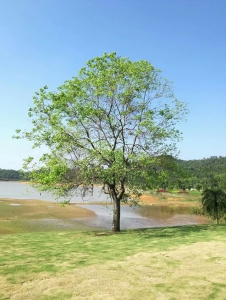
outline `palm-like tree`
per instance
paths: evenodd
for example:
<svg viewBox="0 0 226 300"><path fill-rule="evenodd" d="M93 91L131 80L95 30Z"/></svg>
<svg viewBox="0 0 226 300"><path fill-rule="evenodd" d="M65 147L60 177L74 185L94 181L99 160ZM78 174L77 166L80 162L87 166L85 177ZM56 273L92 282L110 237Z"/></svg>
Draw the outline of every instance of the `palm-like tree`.
<svg viewBox="0 0 226 300"><path fill-rule="evenodd" d="M218 188L213 188L215 189L205 189L202 194L202 205L204 209L205 212L215 220L217 221L217 224L219 224L219 221L223 216L226 212L226 194L223 190Z"/></svg>

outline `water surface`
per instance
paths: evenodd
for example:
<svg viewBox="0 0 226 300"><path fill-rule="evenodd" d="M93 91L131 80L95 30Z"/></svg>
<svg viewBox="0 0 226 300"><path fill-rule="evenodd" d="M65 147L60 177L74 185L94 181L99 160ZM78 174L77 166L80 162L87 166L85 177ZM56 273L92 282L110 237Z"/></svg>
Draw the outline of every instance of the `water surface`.
<svg viewBox="0 0 226 300"><path fill-rule="evenodd" d="M178 207L148 205L136 207L135 209L123 204L121 207L121 229L157 227L165 226L188 225L194 224L207 223L206 218L190 214L190 208L177 206ZM96 216L87 218L79 218L67 220L45 220L33 221L36 223L41 222L44 227L50 224L64 228L76 229L87 228L111 229L112 223L112 211L113 207L110 203L109 196L101 192L101 187L95 187L93 194L88 194L84 197L82 197L81 191L72 197L71 202L77 205L76 203L85 203L79 206L86 208L95 212ZM22 184L18 182L0 182L0 198L25 199L33 199L49 201L53 202L57 200L50 193L44 192L40 192L33 188L28 184ZM84 204L88 202L106 202L107 205ZM65 200L64 198L60 198L59 201Z"/></svg>
<svg viewBox="0 0 226 300"><path fill-rule="evenodd" d="M149 228L156 227L173 226L186 225L205 224L209 222L204 216L198 216L190 214L190 208L177 206L178 207L160 206L151 206L153 205L140 206L133 208L126 205L121 205L121 228L124 229ZM96 227L106 229L111 229L112 225L112 214L113 206L111 205L106 206L100 205L78 205L91 210L95 212L97 216L90 218L86 218L81 221L88 225L92 227Z"/></svg>
<svg viewBox="0 0 226 300"><path fill-rule="evenodd" d="M25 199L23 200L29 199L33 199L51 201L51 202L56 201L55 197L49 193L45 192L41 192L36 189L35 189L28 184L10 181L0 181L0 198ZM101 187L95 187L93 191L93 194L89 193L89 192L84 196L81 189L78 189L76 193L73 197L61 198L58 199L58 201L71 200L69 201L73 203L88 202L92 202L96 201L100 202L105 201L110 201L109 196L103 193Z"/></svg>

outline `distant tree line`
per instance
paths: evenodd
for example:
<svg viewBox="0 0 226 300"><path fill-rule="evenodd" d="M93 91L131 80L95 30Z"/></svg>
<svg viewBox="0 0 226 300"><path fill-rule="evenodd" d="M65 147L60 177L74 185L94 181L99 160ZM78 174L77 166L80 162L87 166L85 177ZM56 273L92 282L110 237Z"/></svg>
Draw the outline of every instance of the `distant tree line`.
<svg viewBox="0 0 226 300"><path fill-rule="evenodd" d="M198 189L215 188L219 188L226 189L226 157L211 156L210 158L199 160L180 161L181 168L184 169L187 175L184 181L187 189L194 188Z"/></svg>
<svg viewBox="0 0 226 300"><path fill-rule="evenodd" d="M177 160L178 168L178 172L170 174L166 181L161 183L161 187L171 189L175 188L182 189L188 189L188 190L192 189L203 190L209 188L217 188L226 189L226 157L218 156L220 157L214 156L209 157L211 158L205 158L198 160L187 160L189 161L181 160Z"/></svg>
<svg viewBox="0 0 226 300"><path fill-rule="evenodd" d="M171 157L167 157L167 160L164 162L163 169L166 169L170 175L165 179L157 184L159 188L174 189L192 189L203 190L207 188L217 188L226 189L226 157L211 156L210 158L205 158L198 160L177 160ZM0 180L29 180L29 173L21 173L20 171L12 170L0 169ZM98 179L93 181L98 184ZM142 185L142 178L140 178L140 182ZM152 172L150 170L150 176L152 176ZM71 170L71 172L75 172L75 170Z"/></svg>
<svg viewBox="0 0 226 300"><path fill-rule="evenodd" d="M13 181L28 180L29 178L28 174L24 173L21 173L20 171L9 169L0 169L0 180L7 181Z"/></svg>

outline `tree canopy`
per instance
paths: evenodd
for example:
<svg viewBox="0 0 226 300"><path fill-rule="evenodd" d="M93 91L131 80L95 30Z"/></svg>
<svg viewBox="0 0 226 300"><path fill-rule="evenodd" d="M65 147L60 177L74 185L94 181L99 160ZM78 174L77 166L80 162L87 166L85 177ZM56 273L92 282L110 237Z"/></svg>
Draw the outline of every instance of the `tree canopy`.
<svg viewBox="0 0 226 300"><path fill-rule="evenodd" d="M219 220L223 217L226 212L226 195L224 191L218 188L213 188L215 189L205 189L202 194L202 205L205 212L215 220L217 221L217 224L219 224Z"/></svg>
<svg viewBox="0 0 226 300"><path fill-rule="evenodd" d="M177 182L174 180L172 184L177 187L182 188L190 189L191 188L201 189L214 188L218 187L226 190L226 157L211 156L210 158L206 158L197 160L187 160L189 161L182 160L178 160L178 163L182 170L184 170L184 176L179 176Z"/></svg>
<svg viewBox="0 0 226 300"><path fill-rule="evenodd" d="M25 162L24 168L30 171L31 179L38 184L39 189L51 191L58 195L67 195L81 185L92 187L95 182L102 183L114 202L113 231L120 231L120 202L128 199L131 194L138 196L142 190L153 187L166 173L165 165L167 165L169 155L175 156L177 152L176 144L181 138L181 133L176 126L184 118L187 111L186 104L177 100L174 96L170 82L161 76L161 71L155 68L146 60L134 61L118 56L115 52L109 54L105 53L100 57L96 57L88 61L86 66L79 71L77 76L67 81L54 92L48 92L48 86L43 87L34 95L34 105L28 110L33 126L32 130L24 132L18 136L34 142L34 147L47 146L50 151L43 155L38 164L30 156ZM17 130L18 135L21 130Z"/></svg>
<svg viewBox="0 0 226 300"><path fill-rule="evenodd" d="M0 180L4 180L6 181L10 180L14 181L18 181L22 179L23 179L23 178L22 174L18 171L10 169L1 169L0 167Z"/></svg>

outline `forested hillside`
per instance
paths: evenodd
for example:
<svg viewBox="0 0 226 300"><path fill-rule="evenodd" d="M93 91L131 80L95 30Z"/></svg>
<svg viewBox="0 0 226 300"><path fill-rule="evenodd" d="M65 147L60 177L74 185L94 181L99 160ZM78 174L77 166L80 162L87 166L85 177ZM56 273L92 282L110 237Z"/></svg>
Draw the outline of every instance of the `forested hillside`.
<svg viewBox="0 0 226 300"><path fill-rule="evenodd" d="M179 179L179 184L185 188L189 189L191 188L202 189L206 187L216 187L218 186L222 188L226 189L226 157L218 156L213 156L209 158L204 158L200 160L187 160L189 161L181 160L178 161L179 165L184 172L184 176Z"/></svg>
<svg viewBox="0 0 226 300"><path fill-rule="evenodd" d="M10 169L11 170L5 169L0 169L0 180L9 181L9 180L13 181L26 180L27 178L27 176L25 175L23 175L19 172L21 171L18 171Z"/></svg>
<svg viewBox="0 0 226 300"><path fill-rule="evenodd" d="M209 158L204 158L200 160L187 160L189 161L181 160L177 160L179 167L180 171L176 176L174 171L173 175L167 181L159 184L159 187L164 188L169 188L190 189L194 188L199 190L207 187L211 187L218 186L226 190L226 157L221 157L213 156ZM23 176L19 171L13 170L0 169L0 180L27 180L29 176L25 174Z"/></svg>

